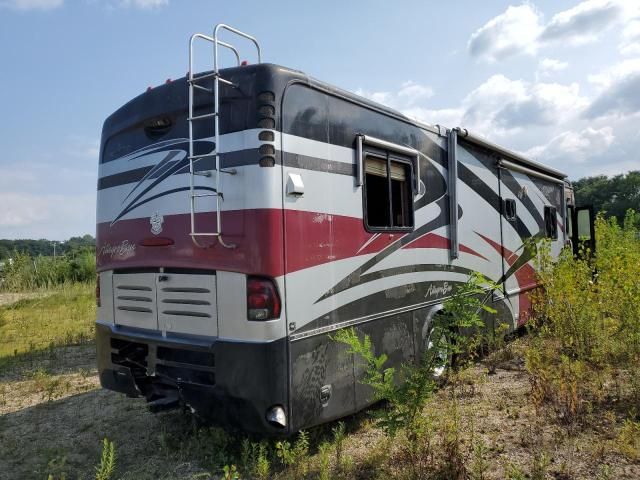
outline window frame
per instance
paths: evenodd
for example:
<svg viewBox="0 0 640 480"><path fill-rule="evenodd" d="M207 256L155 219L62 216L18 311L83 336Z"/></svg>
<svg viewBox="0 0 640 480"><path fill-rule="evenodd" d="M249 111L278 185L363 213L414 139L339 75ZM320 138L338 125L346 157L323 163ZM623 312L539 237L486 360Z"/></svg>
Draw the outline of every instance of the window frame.
<svg viewBox="0 0 640 480"><path fill-rule="evenodd" d="M503 205L504 211L503 213L506 220L512 222L516 220L517 218L517 204L515 199L511 198L505 198L503 201ZM507 206L507 202L513 204L513 215L509 215L509 212Z"/></svg>
<svg viewBox="0 0 640 480"><path fill-rule="evenodd" d="M559 238L557 216L557 207L549 205L545 205L543 213L544 225L544 231L545 237L553 240L557 240ZM549 232L547 228L549 224L547 220L549 215L553 221L553 232Z"/></svg>
<svg viewBox="0 0 640 480"><path fill-rule="evenodd" d="M573 239L573 224L575 208L574 204L569 203L568 199L567 199L565 219L565 233L568 239Z"/></svg>
<svg viewBox="0 0 640 480"><path fill-rule="evenodd" d="M415 227L414 204L414 186L415 176L413 163L409 158L390 150L369 147L367 146L362 150L363 186L362 190L363 212L363 223L366 231L370 233L378 233L382 232L391 233L404 233L413 231ZM388 219L390 226L370 226L368 219L367 186L366 162L369 157L386 160L387 164L387 195L389 208ZM410 226L393 226L393 213L391 174L391 162L393 161L408 166L409 177L405 180L408 190Z"/></svg>

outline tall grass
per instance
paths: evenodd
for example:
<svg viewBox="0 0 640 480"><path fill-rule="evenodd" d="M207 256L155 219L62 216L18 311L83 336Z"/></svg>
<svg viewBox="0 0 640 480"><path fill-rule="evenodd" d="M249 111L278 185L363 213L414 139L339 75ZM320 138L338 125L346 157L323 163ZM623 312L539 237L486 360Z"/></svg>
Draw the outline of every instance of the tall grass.
<svg viewBox="0 0 640 480"><path fill-rule="evenodd" d="M567 249L555 264L551 263L544 248L541 259L540 278L544 287L544 294L534 299L540 328L536 329L533 343L526 356L526 364L531 376L533 397L538 405L550 404L560 419L568 424L577 421L597 403L608 397L632 406L637 416L640 403L640 280L640 243L637 226L639 215L629 210L623 225L618 225L615 218L607 220L599 216L596 221L596 253L586 252L576 258Z"/></svg>
<svg viewBox="0 0 640 480"><path fill-rule="evenodd" d="M94 281L96 272L95 265L95 252L90 249L83 249L63 256L53 257L40 256L32 257L28 254L16 252L12 257L11 261L7 261L0 275L0 290L14 292L30 291L38 289L49 288L65 283L82 282L89 282Z"/></svg>

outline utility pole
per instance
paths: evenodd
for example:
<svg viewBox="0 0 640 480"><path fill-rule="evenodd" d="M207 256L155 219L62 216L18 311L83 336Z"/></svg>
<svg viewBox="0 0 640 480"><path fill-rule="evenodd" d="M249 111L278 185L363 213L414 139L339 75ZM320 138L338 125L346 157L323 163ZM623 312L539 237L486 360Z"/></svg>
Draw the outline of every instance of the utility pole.
<svg viewBox="0 0 640 480"><path fill-rule="evenodd" d="M56 241L52 241L53 245L54 256L54 260L56 257L56 246L57 242Z"/></svg>

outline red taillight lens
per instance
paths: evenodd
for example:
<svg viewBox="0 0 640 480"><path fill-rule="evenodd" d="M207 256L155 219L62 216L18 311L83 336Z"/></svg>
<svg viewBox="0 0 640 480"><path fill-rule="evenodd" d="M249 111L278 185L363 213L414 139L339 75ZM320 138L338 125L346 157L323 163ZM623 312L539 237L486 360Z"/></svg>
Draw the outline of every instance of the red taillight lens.
<svg viewBox="0 0 640 480"><path fill-rule="evenodd" d="M96 286L95 290L96 300L96 305L97 307L101 307L101 301L100 297L101 293L100 286L100 276L98 273L96 276Z"/></svg>
<svg viewBox="0 0 640 480"><path fill-rule="evenodd" d="M150 237L142 240L139 244L142 246L152 247L155 246L169 246L174 244L174 240L170 238L162 237Z"/></svg>
<svg viewBox="0 0 640 480"><path fill-rule="evenodd" d="M280 299L275 285L273 281L269 279L256 277L249 277L247 280L247 315L249 320L268 320L280 317L281 309Z"/></svg>

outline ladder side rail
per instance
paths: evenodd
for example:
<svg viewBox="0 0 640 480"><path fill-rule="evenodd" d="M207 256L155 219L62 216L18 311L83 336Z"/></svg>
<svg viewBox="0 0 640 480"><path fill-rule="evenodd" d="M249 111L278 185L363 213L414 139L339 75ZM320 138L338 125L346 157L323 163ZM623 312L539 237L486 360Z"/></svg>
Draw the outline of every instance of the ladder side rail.
<svg viewBox="0 0 640 480"><path fill-rule="evenodd" d="M218 36L218 32L222 29L226 30L239 36L249 40L255 45L257 52L258 59L258 63L261 63L261 49L259 44L256 38L239 30L222 23L216 25L214 29L214 37L219 43Z"/></svg>
<svg viewBox="0 0 640 480"><path fill-rule="evenodd" d="M216 201L216 231L220 234L222 231L220 205L220 159L219 150L220 143L219 126L219 108L220 104L219 99L219 79L220 81L218 65L218 47L219 43L216 35L214 35L213 49L214 57L214 73L216 74L214 78L214 129L215 147L216 189L217 194ZM222 239L219 234L218 239Z"/></svg>
<svg viewBox="0 0 640 480"><path fill-rule="evenodd" d="M238 50L232 45L224 41L218 40L218 43L222 46L232 51L233 52L237 62L237 66L241 65L240 64L240 58ZM212 43L215 41L214 38L203 34L197 33L191 36L190 41L190 51L192 48L192 46L195 39L199 38Z"/></svg>
<svg viewBox="0 0 640 480"><path fill-rule="evenodd" d="M224 46L229 44L219 41L217 35L217 26L213 38L214 71L215 75L214 80L214 132L216 149L215 152L216 178L216 223L217 237L220 244L226 248L235 248L235 244L226 244L222 237L222 231L221 208L220 202L225 200L221 194L221 190L220 181L221 177L220 152L220 102L219 91L220 81L227 83L229 82L220 78L218 60L218 45ZM239 55L237 58L239 63Z"/></svg>
<svg viewBox="0 0 640 480"><path fill-rule="evenodd" d="M195 34L191 36L189 43L189 70L188 74L189 78L188 87L189 88L188 95L188 110L189 156L189 183L190 219L191 227L190 236L195 241L193 234L195 231L195 208L194 185L194 167L193 163L194 147L193 127L194 87L193 79L194 71L194 52L193 47L195 38L208 38L200 34Z"/></svg>

